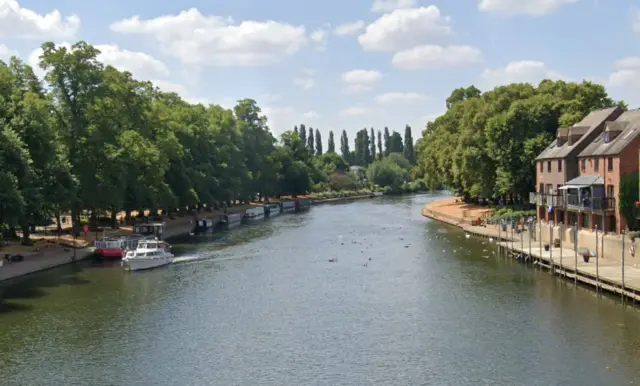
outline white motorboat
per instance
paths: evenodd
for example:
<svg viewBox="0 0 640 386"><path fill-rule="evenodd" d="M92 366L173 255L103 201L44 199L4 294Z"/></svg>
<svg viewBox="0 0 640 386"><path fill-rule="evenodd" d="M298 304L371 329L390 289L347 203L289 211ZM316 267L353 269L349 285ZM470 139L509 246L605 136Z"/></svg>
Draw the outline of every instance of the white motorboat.
<svg viewBox="0 0 640 386"><path fill-rule="evenodd" d="M127 270L131 271L148 269L167 265L173 262L174 256L170 251L170 245L165 242L161 241L156 238L140 240L135 250L129 251L122 260L122 266Z"/></svg>

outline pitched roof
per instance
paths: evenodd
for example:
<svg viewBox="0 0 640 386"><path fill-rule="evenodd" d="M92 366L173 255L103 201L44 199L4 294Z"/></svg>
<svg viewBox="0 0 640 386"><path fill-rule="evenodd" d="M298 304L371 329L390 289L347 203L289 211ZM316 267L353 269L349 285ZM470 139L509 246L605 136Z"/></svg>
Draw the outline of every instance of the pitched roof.
<svg viewBox="0 0 640 386"><path fill-rule="evenodd" d="M602 133L578 155L578 157L600 156L611 155L617 155L634 141L640 134L640 109L626 111L615 121L618 127L623 128L623 131L612 140L608 142L605 141L605 132Z"/></svg>
<svg viewBox="0 0 640 386"><path fill-rule="evenodd" d="M595 185L600 185L604 184L604 181L602 177L597 175L581 175L567 182L565 185L588 185L586 186Z"/></svg>
<svg viewBox="0 0 640 386"><path fill-rule="evenodd" d="M559 146L557 146L557 139L553 141L550 145L537 156L536 160L564 158L575 153L579 147L578 145L585 141L598 126L609 119L619 109L616 107L594 111L590 113L582 120L574 125L573 127L577 128L580 127L580 131L585 130L586 132L575 142L571 145L566 142ZM561 128L567 130L570 128Z"/></svg>

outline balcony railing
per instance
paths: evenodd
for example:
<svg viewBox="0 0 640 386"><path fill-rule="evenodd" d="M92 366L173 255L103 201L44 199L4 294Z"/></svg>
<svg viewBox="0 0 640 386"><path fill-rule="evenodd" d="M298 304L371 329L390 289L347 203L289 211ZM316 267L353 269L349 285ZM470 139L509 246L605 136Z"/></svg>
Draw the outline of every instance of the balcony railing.
<svg viewBox="0 0 640 386"><path fill-rule="evenodd" d="M583 211L588 212L598 212L611 211L615 210L615 198L607 197L582 197L582 198L575 194L567 194L567 208L575 210Z"/></svg>
<svg viewBox="0 0 640 386"><path fill-rule="evenodd" d="M530 195L530 201L529 199L530 204L549 207L550 206L557 207L561 208L564 207L564 199L563 195L547 194L535 192L531 192Z"/></svg>

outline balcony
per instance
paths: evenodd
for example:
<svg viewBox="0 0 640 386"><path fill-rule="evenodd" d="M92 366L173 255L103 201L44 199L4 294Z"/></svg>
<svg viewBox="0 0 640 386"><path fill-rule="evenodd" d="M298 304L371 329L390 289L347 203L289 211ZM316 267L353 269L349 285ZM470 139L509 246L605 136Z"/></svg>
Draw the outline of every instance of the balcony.
<svg viewBox="0 0 640 386"><path fill-rule="evenodd" d="M567 194L567 209L585 212L598 212L615 211L615 198L607 197L584 197L580 198L580 196L576 194Z"/></svg>
<svg viewBox="0 0 640 386"><path fill-rule="evenodd" d="M529 203L539 206L543 206L547 207L552 206L555 208L563 208L565 203L563 195L551 194L547 194L534 192L530 192L530 198Z"/></svg>

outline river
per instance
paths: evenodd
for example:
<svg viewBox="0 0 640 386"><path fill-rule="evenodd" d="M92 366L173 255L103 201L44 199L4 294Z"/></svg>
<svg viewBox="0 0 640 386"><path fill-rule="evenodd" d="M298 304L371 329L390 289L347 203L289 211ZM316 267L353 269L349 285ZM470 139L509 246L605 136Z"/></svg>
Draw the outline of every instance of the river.
<svg viewBox="0 0 640 386"><path fill-rule="evenodd" d="M175 252L192 260L147 272L123 272L118 264L81 263L40 273L0 286L0 385L430 385L625 385L640 379L640 314L636 308L622 306L617 299L596 296L593 292L494 254L495 246L482 239L466 238L460 230L422 217L419 210L437 195L419 195L318 206L305 213L283 216L214 236L193 237L176 243Z"/></svg>

